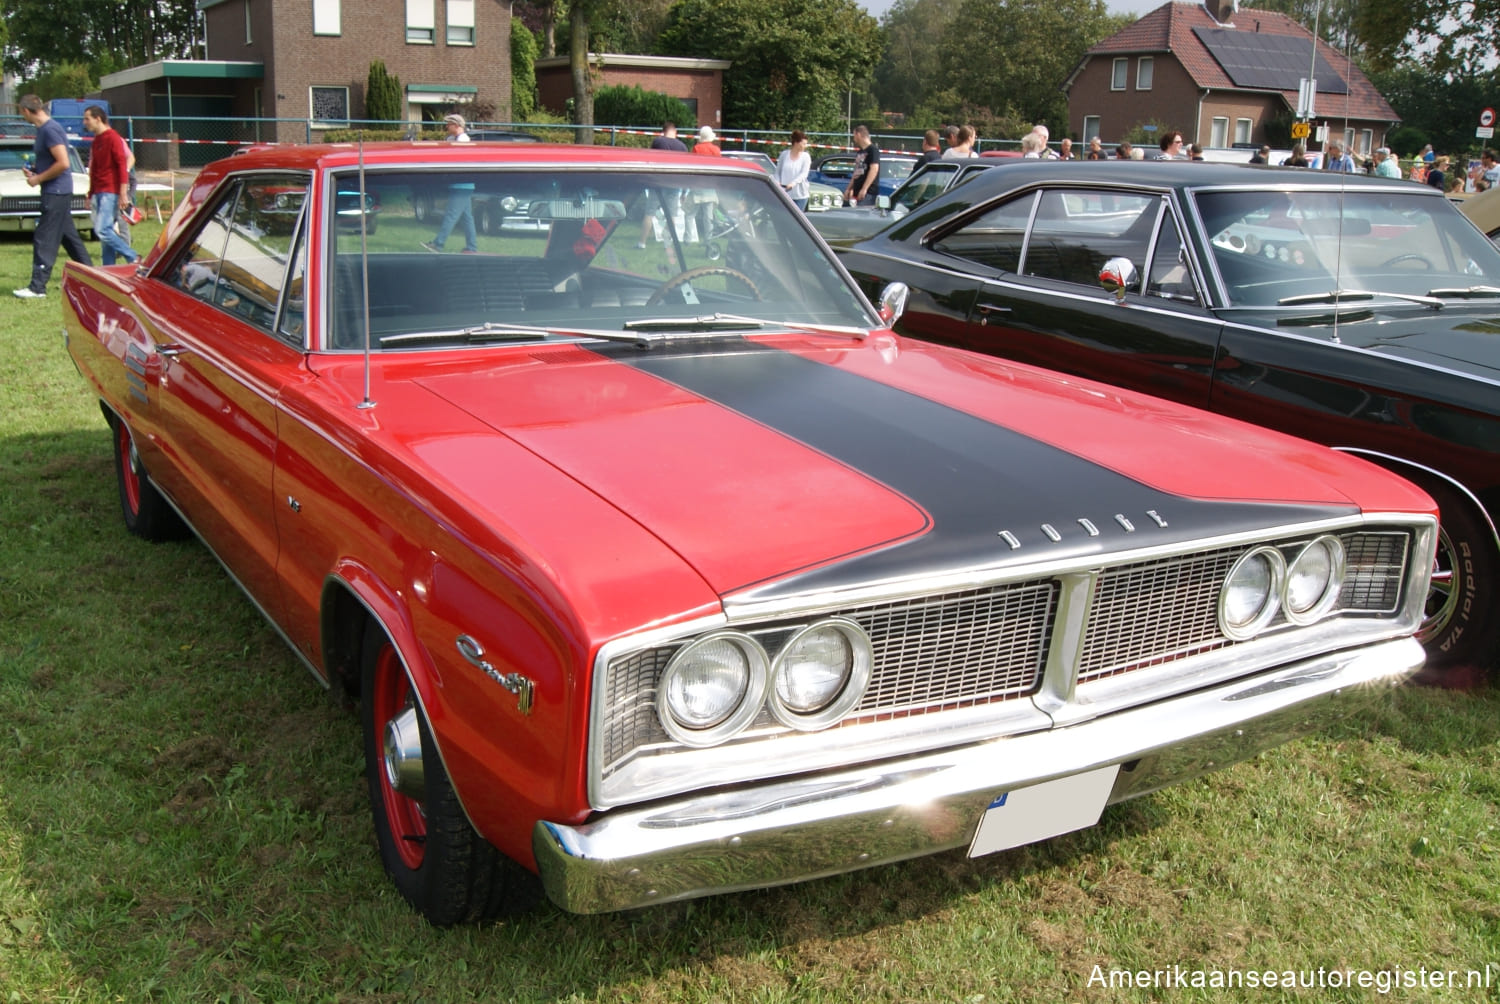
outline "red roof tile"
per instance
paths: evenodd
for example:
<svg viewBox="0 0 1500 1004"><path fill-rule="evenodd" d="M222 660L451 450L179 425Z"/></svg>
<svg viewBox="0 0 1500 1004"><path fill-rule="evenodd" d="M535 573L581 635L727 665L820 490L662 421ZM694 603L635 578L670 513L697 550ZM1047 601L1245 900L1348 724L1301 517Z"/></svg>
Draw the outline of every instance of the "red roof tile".
<svg viewBox="0 0 1500 1004"><path fill-rule="evenodd" d="M1169 52L1179 61L1200 89L1237 90L1232 80L1194 32L1193 28L1226 28L1308 38L1312 33L1294 19L1276 12L1258 9L1240 9L1227 24L1217 21L1201 3L1168 2L1088 50L1088 56L1127 53ZM1348 85L1348 95L1319 91L1317 110L1321 119L1341 118L1398 121L1399 117L1359 68L1326 42L1317 41L1319 55L1337 69ZM1299 97L1295 89L1281 92L1289 108L1295 109Z"/></svg>

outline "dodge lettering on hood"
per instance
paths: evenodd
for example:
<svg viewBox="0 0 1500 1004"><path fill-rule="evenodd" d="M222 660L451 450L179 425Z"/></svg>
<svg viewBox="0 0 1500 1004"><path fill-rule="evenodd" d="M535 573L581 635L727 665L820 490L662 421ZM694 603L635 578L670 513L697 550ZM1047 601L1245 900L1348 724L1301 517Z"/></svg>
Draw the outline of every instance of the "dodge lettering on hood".
<svg viewBox="0 0 1500 1004"><path fill-rule="evenodd" d="M953 848L982 855L1094 824L1108 806L1207 771L1384 700L1422 664L1419 628L1436 546L1436 507L1423 491L1372 464L1263 429L1116 388L894 335L901 289L872 306L763 171L714 159L537 144L511 147L422 143L260 149L207 167L141 267L68 267L64 283L67 345L111 430L125 528L148 540L195 533L322 683L358 695L373 821L384 866L401 893L433 924L452 924L528 907L542 892L568 911L604 912L802 880Z"/></svg>

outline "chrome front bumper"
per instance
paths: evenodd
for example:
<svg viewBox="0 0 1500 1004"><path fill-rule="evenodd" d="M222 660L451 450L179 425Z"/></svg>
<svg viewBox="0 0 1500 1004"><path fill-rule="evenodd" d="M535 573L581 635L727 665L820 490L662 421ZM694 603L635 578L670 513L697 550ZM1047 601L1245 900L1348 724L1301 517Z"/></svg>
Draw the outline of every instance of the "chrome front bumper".
<svg viewBox="0 0 1500 1004"><path fill-rule="evenodd" d="M1423 665L1421 645L1407 638L1309 660L1265 674L1063 727L834 772L788 779L610 811L579 827L540 821L533 831L533 847L547 894L560 908L579 913L605 912L821 877L968 845L995 795L1117 764L1122 765L1106 802L1113 804L1231 764L1389 698L1389 692Z"/></svg>

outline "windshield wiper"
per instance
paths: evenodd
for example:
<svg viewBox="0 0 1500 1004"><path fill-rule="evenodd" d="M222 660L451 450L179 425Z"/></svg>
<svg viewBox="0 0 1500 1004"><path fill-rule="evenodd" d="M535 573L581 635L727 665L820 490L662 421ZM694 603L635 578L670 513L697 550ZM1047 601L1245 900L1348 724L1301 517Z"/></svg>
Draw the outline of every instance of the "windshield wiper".
<svg viewBox="0 0 1500 1004"><path fill-rule="evenodd" d="M376 340L384 347L433 342L461 342L471 344L480 344L489 342L538 340L557 335L619 340L637 343L642 340L637 336L627 336L619 332L597 330L571 329L509 323L486 322L480 325L456 329L409 332L382 336Z"/></svg>
<svg viewBox="0 0 1500 1004"><path fill-rule="evenodd" d="M1415 303L1437 309L1442 309L1443 302L1430 294L1425 296L1381 291L1335 289L1324 293L1305 294L1286 297L1277 301L1277 305L1282 306L1322 303L1332 303L1337 304L1341 301L1370 300L1381 297L1390 298Z"/></svg>
<svg viewBox="0 0 1500 1004"><path fill-rule="evenodd" d="M743 330L758 327L763 323L750 318L736 318L726 315L715 314L690 317L671 317L647 318L625 321L622 326L625 330L647 332L695 331L705 332L721 330Z"/></svg>
<svg viewBox="0 0 1500 1004"><path fill-rule="evenodd" d="M1500 296L1500 287L1484 285L1478 285L1469 287L1451 288L1441 288L1429 290L1427 295L1434 297L1475 298L1488 297L1495 297Z"/></svg>

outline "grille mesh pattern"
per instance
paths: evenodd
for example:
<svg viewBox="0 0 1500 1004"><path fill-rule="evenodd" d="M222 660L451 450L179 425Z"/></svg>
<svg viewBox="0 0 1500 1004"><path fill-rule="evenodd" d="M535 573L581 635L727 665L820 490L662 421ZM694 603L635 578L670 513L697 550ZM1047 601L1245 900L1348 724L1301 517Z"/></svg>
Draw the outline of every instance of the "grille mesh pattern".
<svg viewBox="0 0 1500 1004"><path fill-rule="evenodd" d="M845 722L880 720L1013 699L1036 691L1048 656L1060 585L1049 578L870 605L839 613L861 624L873 643L874 667L867 694ZM1202 553L1162 558L1104 569L1096 575L1086 628L1078 649L1078 679L1080 683L1167 663L1235 644L1219 632L1216 607L1223 581L1248 546L1235 546ZM655 716L658 679L681 642L620 657L608 666L601 754L606 774L643 747L672 743ZM1337 610L1389 615L1398 610L1411 537L1404 531L1346 532L1346 581ZM782 623L750 629L773 659L797 625ZM1311 538L1277 544L1289 562ZM766 712L752 729L784 730ZM1274 632L1292 627L1278 617L1267 629Z"/></svg>
<svg viewBox="0 0 1500 1004"><path fill-rule="evenodd" d="M1217 600L1221 585L1244 548L1233 548L1130 565L1104 571L1097 581L1080 659L1079 682L1166 661L1227 644L1217 624Z"/></svg>

